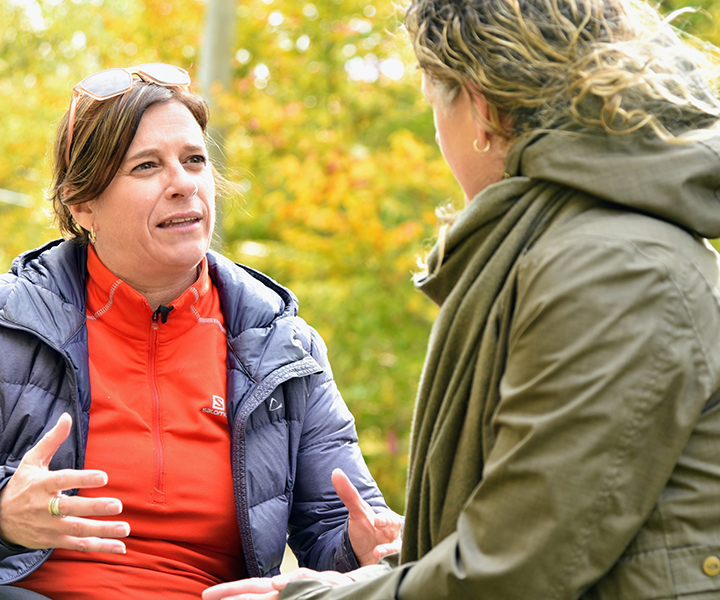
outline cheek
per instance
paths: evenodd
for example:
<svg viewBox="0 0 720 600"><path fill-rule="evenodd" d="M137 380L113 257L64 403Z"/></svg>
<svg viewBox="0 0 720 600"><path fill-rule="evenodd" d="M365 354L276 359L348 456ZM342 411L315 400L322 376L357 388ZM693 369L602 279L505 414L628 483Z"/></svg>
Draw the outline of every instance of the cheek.
<svg viewBox="0 0 720 600"><path fill-rule="evenodd" d="M207 205L212 209L214 209L216 200L216 191L214 177L210 174L204 181L200 183L204 199Z"/></svg>
<svg viewBox="0 0 720 600"><path fill-rule="evenodd" d="M436 113L435 120L435 126L436 132L435 139L442 153L446 160L452 160L453 155L456 154L456 147L458 144L458 132L452 127L453 123L448 118L441 114Z"/></svg>
<svg viewBox="0 0 720 600"><path fill-rule="evenodd" d="M434 117L435 135L435 140L442 152L443 148L443 140L444 122L442 118L438 113L436 109L433 112Z"/></svg>
<svg viewBox="0 0 720 600"><path fill-rule="evenodd" d="M211 221L214 221L216 214L216 205L214 195L209 194L204 198L204 202L206 209L207 215Z"/></svg>
<svg viewBox="0 0 720 600"><path fill-rule="evenodd" d="M112 228L116 236L121 240L126 240L129 238L142 239L152 234L153 208L153 203L147 202L145 198L134 195L131 201L115 205L112 211L105 214L105 220L108 227Z"/></svg>

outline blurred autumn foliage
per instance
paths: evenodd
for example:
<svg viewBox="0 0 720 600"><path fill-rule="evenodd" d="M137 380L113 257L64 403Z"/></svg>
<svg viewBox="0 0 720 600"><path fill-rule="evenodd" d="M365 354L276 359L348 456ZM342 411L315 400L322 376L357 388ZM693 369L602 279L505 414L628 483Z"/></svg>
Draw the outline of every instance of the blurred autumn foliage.
<svg viewBox="0 0 720 600"><path fill-rule="evenodd" d="M386 0L241 0L236 3L236 40L232 56L232 88L221 91L213 118L214 127L224 132L224 174L234 185L234 193L224 200L218 248L235 260L260 269L293 290L300 300L300 314L325 337L337 382L357 420L361 444L372 471L394 509L403 510L407 445L414 397L435 307L411 286L417 257L428 247L435 228L434 208L460 194L434 143L432 117L418 91L418 76L399 28L402 12ZM105 68L159 61L182 65L196 78L202 43L205 3L195 0L7 0L0 4L0 91L4 105L0 115L0 188L14 193L0 192L0 268L7 269L14 255L55 237L42 195L51 175L48 160L49 141L68 103L73 85L89 74Z"/></svg>
<svg viewBox="0 0 720 600"><path fill-rule="evenodd" d="M374 474L393 509L403 511L408 440L414 397L435 308L410 282L417 258L429 248L435 229L434 207L462 197L435 144L432 116L418 89L419 77L401 28L402 8L389 0L226 0L236 5L236 38L231 58L233 75L231 89L202 91L220 94L212 125L223 132L224 173L235 190L224 200L217 247L233 259L259 269L294 290L300 301L300 314L326 338L337 383L357 420L362 449ZM0 268L7 269L14 255L56 237L42 194L51 176L47 156L54 127L68 106L73 85L86 76L105 68L159 61L186 67L195 78L203 45L204 2L195 0L5 0L0 3L0 214ZM707 1L698 15L682 17L686 29L717 42L720 36L714 28L719 6ZM681 8L684 0L672 0L667 9Z"/></svg>

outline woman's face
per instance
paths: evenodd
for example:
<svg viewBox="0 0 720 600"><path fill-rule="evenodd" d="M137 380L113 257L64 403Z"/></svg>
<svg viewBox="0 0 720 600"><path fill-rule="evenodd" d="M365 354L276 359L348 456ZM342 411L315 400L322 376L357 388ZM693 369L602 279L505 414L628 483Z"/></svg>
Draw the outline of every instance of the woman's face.
<svg viewBox="0 0 720 600"><path fill-rule="evenodd" d="M214 225L215 207L215 185L202 130L188 109L178 101L151 105L143 115L136 134L120 168L107 189L96 199L87 203L81 224L89 230L92 224L96 234L95 249L100 259L110 271L138 289L166 284L171 285L184 279L195 281L196 268L209 248Z"/></svg>
<svg viewBox="0 0 720 600"><path fill-rule="evenodd" d="M504 144L495 137L488 152L480 153L474 149L474 141L480 149L485 148L489 134L474 116L471 101L466 91L462 90L449 106L445 106L428 77L423 77L422 91L433 111L437 142L446 161L465 194L467 204L487 186L500 180L504 169ZM486 108L485 101L480 98L476 100L477 110L481 111Z"/></svg>

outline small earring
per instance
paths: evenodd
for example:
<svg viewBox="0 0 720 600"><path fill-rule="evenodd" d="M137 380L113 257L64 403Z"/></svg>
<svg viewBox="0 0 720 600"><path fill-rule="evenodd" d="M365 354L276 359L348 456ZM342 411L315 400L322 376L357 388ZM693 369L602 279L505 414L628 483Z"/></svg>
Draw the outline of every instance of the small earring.
<svg viewBox="0 0 720 600"><path fill-rule="evenodd" d="M88 234L88 238L91 244L95 246L96 239L96 235L94 230L94 226L91 225L91 229L89 233Z"/></svg>
<svg viewBox="0 0 720 600"><path fill-rule="evenodd" d="M476 138L473 143L473 147L476 152L480 154L484 154L488 152L489 151L491 146L490 140L489 137L486 141L486 145L484 149L480 150L477 145L478 141Z"/></svg>

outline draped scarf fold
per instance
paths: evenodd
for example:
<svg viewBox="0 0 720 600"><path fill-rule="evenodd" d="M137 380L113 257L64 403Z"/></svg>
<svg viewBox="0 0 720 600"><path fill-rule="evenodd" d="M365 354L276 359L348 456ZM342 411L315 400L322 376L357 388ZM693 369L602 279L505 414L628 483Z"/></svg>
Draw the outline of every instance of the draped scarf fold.
<svg viewBox="0 0 720 600"><path fill-rule="evenodd" d="M491 418L499 400L499 384L503 371L512 311L514 281L513 272L522 253L549 225L577 192L562 185L519 176L507 179L484 190L460 215L448 230L445 242L436 244L428 258L428 275L416 285L441 307L431 334L416 403L411 442L402 563L419 559L455 530L458 517L465 503L482 479L484 458L492 446Z"/></svg>

